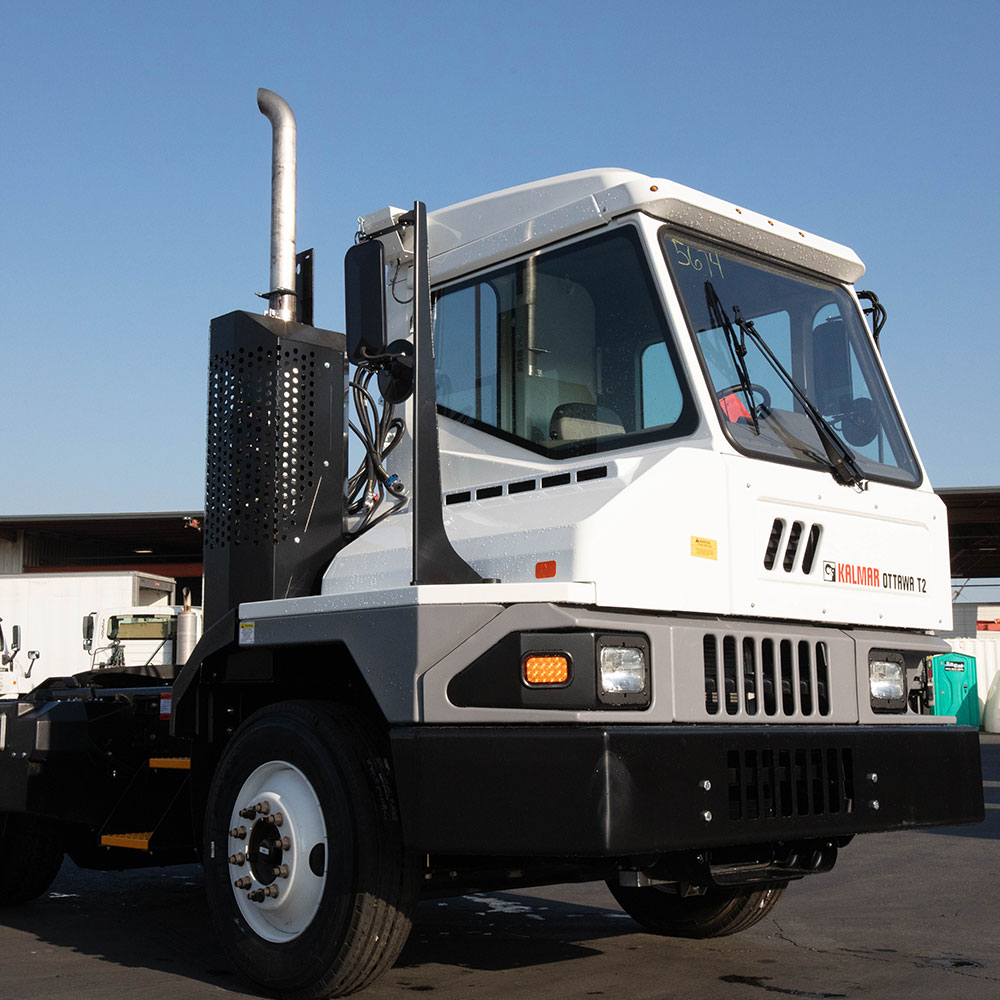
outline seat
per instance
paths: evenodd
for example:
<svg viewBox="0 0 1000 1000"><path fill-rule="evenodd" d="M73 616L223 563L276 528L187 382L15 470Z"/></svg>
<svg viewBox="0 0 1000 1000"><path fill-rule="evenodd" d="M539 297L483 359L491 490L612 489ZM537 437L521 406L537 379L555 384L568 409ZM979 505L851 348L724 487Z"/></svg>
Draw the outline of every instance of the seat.
<svg viewBox="0 0 1000 1000"><path fill-rule="evenodd" d="M574 441L623 434L624 428L620 417L613 411L608 408L589 403L572 402L561 404L555 408L550 421L549 439L560 441Z"/></svg>

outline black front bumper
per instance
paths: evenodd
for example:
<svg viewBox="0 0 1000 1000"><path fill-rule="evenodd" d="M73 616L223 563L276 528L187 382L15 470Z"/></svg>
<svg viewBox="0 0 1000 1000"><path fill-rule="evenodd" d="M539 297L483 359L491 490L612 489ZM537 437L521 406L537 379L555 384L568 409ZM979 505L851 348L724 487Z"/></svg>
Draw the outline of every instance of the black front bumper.
<svg viewBox="0 0 1000 1000"><path fill-rule="evenodd" d="M741 844L761 844L982 821L984 813L978 734L973 728L946 726L816 727L626 726L415 726L392 729L392 751L407 847L426 853L556 857L618 857Z"/></svg>

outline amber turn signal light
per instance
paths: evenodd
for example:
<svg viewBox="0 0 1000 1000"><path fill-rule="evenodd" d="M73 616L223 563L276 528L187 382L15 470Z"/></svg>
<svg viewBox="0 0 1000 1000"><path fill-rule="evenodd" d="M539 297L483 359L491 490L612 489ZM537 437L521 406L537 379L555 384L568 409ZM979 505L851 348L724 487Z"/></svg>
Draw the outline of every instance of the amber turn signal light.
<svg viewBox="0 0 1000 1000"><path fill-rule="evenodd" d="M531 686L566 684L569 680L570 662L568 656L561 654L530 654L524 659L522 672L525 683Z"/></svg>

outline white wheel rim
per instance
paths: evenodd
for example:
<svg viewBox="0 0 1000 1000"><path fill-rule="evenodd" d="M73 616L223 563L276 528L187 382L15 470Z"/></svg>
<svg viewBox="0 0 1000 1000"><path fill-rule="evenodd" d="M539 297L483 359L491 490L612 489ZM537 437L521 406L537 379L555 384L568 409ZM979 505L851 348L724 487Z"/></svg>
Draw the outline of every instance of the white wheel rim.
<svg viewBox="0 0 1000 1000"><path fill-rule="evenodd" d="M266 940L279 943L295 939L309 926L318 911L325 887L328 852L326 827L320 802L310 782L298 768L284 761L272 761L258 767L245 781L233 805L229 825L227 857L230 879L238 908L255 934ZM266 810L249 819L240 815L241 811L255 806L266 802ZM310 855L319 846L321 872L317 875L310 866ZM288 868L276 877L265 872L274 859ZM272 855L273 841L287 838L288 849ZM240 827L246 831L245 837L232 836ZM270 822L280 814L281 825ZM277 894L260 897L260 892Z"/></svg>

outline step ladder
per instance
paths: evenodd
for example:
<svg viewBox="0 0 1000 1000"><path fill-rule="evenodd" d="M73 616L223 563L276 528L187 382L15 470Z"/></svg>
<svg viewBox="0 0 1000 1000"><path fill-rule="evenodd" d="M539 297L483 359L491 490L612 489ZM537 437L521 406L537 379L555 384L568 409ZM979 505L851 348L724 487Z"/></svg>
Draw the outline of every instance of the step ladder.
<svg viewBox="0 0 1000 1000"><path fill-rule="evenodd" d="M100 845L107 847L115 847L148 852L152 850L151 844L156 833L179 797L188 786L185 779L175 791L160 814L158 821L154 823L154 829L135 832L113 833L103 833L100 837ZM190 772L191 762L190 757L153 757L148 760L148 771L157 772Z"/></svg>

